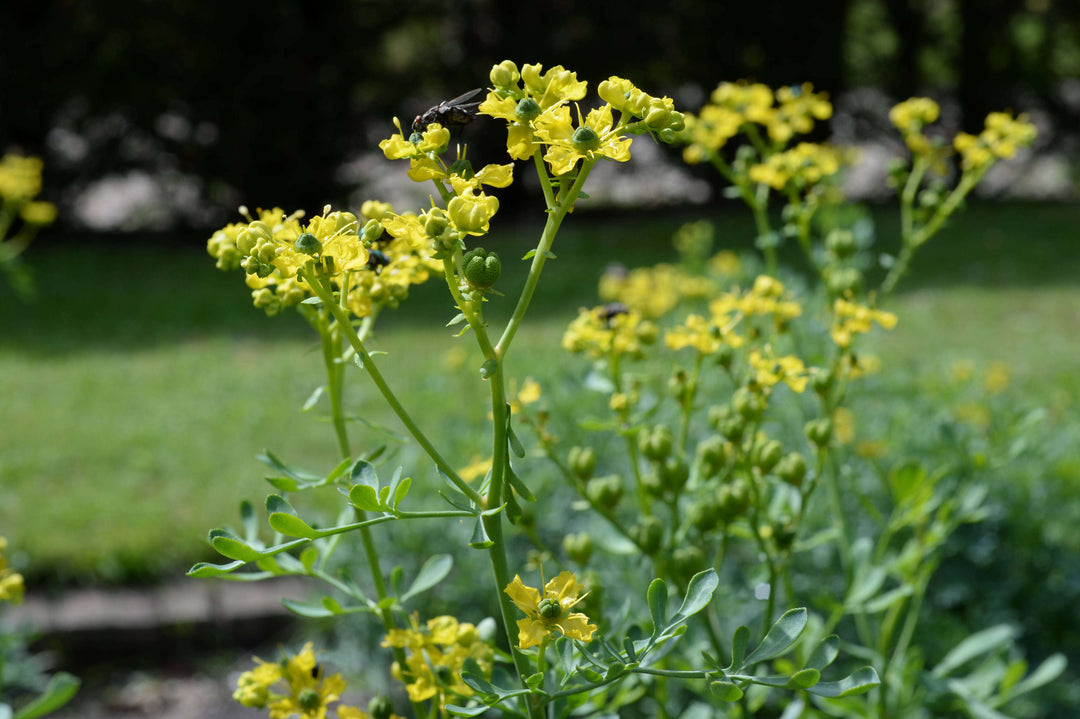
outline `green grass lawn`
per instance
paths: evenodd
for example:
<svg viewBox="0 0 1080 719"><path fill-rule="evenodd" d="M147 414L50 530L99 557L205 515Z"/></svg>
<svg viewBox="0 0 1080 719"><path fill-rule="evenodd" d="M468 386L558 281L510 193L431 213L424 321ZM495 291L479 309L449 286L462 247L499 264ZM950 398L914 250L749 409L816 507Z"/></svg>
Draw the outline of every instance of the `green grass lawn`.
<svg viewBox="0 0 1080 719"><path fill-rule="evenodd" d="M25 306L0 289L0 532L29 557L32 572L58 579L127 580L178 573L195 559L210 558L202 542L209 528L233 521L241 498L259 499L269 489L255 455L267 446L287 460L324 472L336 464L334 437L325 424L299 410L321 379L317 348L302 321L292 315L268 319L252 307L240 274L220 274L194 240L185 249L130 241L96 245L50 244L47 234L28 256L38 278L39 301ZM894 332L875 339L875 351L910 375L963 358L979 364L1007 361L1017 385L1031 396L1076 405L1080 348L1080 249L1071 239L1080 223L1080 207L974 206L919 255L911 280L891 304L902 320ZM470 366L479 366L469 337L454 339L444 324L454 315L443 288L431 282L400 311L381 318L374 346L392 353L379 361L407 405L424 406L421 423L429 434L447 442L449 458L462 464L484 451L466 429L486 421L486 412L473 393L485 394ZM668 236L684 218L658 217L605 220L585 214L569 218L537 299L531 326L520 335L510 358L511 375L547 377L563 361L558 339L577 307L594 301L596 275L609 260L633 266L670 258ZM503 252L507 295L521 277L529 235L523 225L512 231ZM360 416L399 432L401 427L361 382L349 405ZM747 248L751 224L741 216L718 216L718 244ZM377 431L358 427L358 445L397 444ZM487 315L496 326L513 298L494 299ZM461 371L446 371L458 362L454 347L468 348ZM399 449L406 466L413 450Z"/></svg>

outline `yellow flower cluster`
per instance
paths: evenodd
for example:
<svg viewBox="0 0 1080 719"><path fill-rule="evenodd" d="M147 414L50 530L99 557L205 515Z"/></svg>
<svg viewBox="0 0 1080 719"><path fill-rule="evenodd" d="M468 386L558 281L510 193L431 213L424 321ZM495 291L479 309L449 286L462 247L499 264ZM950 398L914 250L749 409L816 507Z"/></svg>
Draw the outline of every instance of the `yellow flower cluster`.
<svg viewBox="0 0 1080 719"><path fill-rule="evenodd" d="M578 109L576 126L568 104L583 99L587 91L587 83L560 65L544 71L541 64L526 64L519 70L514 62L506 60L492 68L490 75L493 87L479 107L480 113L504 120L508 123L507 150L514 160L528 159L544 147L544 157L553 175L564 175L572 172L580 160L597 160L603 158L623 162L630 159L631 132L652 132L667 142L674 139L674 133L683 128L683 114L675 111L672 99L651 97L626 80L614 76L600 84L599 93L605 104L592 110L584 118ZM621 113L617 122L612 111Z"/></svg>
<svg viewBox="0 0 1080 719"><path fill-rule="evenodd" d="M0 537L0 603L7 601L13 604L20 604L23 598L25 589L23 576L9 567L4 552L7 547L7 541L5 537Z"/></svg>
<svg viewBox="0 0 1080 719"><path fill-rule="evenodd" d="M651 322L643 320L642 313L615 303L590 309L581 309L564 334L562 341L563 348L574 353L584 352L595 359L612 356L637 358L643 355L643 347L655 341L658 328Z"/></svg>
<svg viewBox="0 0 1080 719"><path fill-rule="evenodd" d="M568 638L591 643L593 633L597 630L597 626L589 623L589 619L585 614L571 610L588 595L580 594L585 588L570 571L564 571L545 584L543 594L538 589L524 585L518 574L504 590L518 608L527 616L518 620L519 636L519 648L524 649L540 645L555 629Z"/></svg>
<svg viewBox="0 0 1080 719"><path fill-rule="evenodd" d="M323 667L317 662L312 643L307 643L298 654L284 658L279 662L271 663L256 659L256 668L242 673L232 698L244 706L269 710L269 719L285 719L296 716L302 719L325 719L330 705L339 700L346 687L346 683L340 674L325 676ZM338 704L336 711L337 719L368 719L368 714L355 707ZM279 686L283 691L275 691Z"/></svg>
<svg viewBox="0 0 1080 719"><path fill-rule="evenodd" d="M986 117L984 130L976 137L967 133L959 133L954 140L954 146L962 157L962 166L965 171L987 167L1000 159L1007 159L1013 157L1018 149L1029 146L1035 139L1037 132L1035 126L1027 120L1026 114L1014 119L1008 112L992 112Z"/></svg>
<svg viewBox="0 0 1080 719"><path fill-rule="evenodd" d="M800 86L781 87L774 92L768 85L758 84L724 82L720 84L710 96L710 103L704 106L697 115L687 115L682 139L687 145L684 151L684 161L694 164L704 161L717 152L747 124L762 125L775 143L783 145L795 135L809 133L813 128L815 120L826 120L832 116L832 107L825 93L814 93L812 85L806 83Z"/></svg>
<svg viewBox="0 0 1080 719"><path fill-rule="evenodd" d="M716 353L725 345L734 348L740 347L743 343L743 338L732 330L730 319L725 316L718 318L707 319L699 315L690 314L682 325L674 327L665 333L665 343L670 349L675 350L692 347L704 355Z"/></svg>
<svg viewBox="0 0 1080 719"><path fill-rule="evenodd" d="M927 137L922 132L924 126L933 123L938 119L940 112L939 105L931 99L922 97L913 97L894 106L890 111L889 116L892 123L901 133L909 149L916 154L927 154L933 150L933 146Z"/></svg>
<svg viewBox="0 0 1080 719"><path fill-rule="evenodd" d="M781 190L790 183L803 187L816 183L824 178L835 174L840 170L841 156L837 150L828 146L814 143L800 143L792 149L770 155L763 163L753 165L749 170L749 178L754 182L766 184L777 190Z"/></svg>
<svg viewBox="0 0 1080 719"><path fill-rule="evenodd" d="M706 297L713 294L715 287L707 277L689 274L672 264L662 262L651 267L636 268L628 272L620 266L609 267L599 279L599 298L609 302L622 302L626 307L636 311L647 317L659 317L671 311L681 299L695 297Z"/></svg>
<svg viewBox="0 0 1080 719"><path fill-rule="evenodd" d="M37 226L52 224L56 217L56 207L51 203L33 200L41 192L43 163L41 159L36 157L23 157L9 154L0 159L0 197L6 210L17 211L24 222Z"/></svg>
<svg viewBox="0 0 1080 719"><path fill-rule="evenodd" d="M897 318L895 314L855 303L845 299L839 298L834 301L833 310L834 317L830 331L833 341L840 347L845 349L849 347L855 335L869 332L875 322L880 326L886 329L893 329L897 323Z"/></svg>
<svg viewBox="0 0 1080 719"><path fill-rule="evenodd" d="M805 389L808 382L808 373L803 361L794 355L776 357L770 347L766 346L763 351L754 350L749 353L749 362L755 373L755 381L763 387L770 388L781 382L785 383L795 392L802 393Z"/></svg>
<svg viewBox="0 0 1080 719"><path fill-rule="evenodd" d="M396 679L407 681L406 688L411 702L421 702L437 696L440 708L445 707L447 695L470 696L474 693L461 679L461 672L467 659L474 659L486 675L490 674L494 650L492 646L483 640L474 624L460 622L452 616L441 616L429 620L424 628L420 628L416 615L411 618L413 626L408 629L393 629L386 635L382 646L402 648L407 652L406 664L404 668L395 664L391 670Z"/></svg>
<svg viewBox="0 0 1080 719"><path fill-rule="evenodd" d="M797 302L785 298L785 285L777 279L767 275L761 275L756 278L751 289L744 293L725 293L710 303L710 311L715 318L736 314L747 317L756 316L772 316L776 321L781 323L802 315L802 306Z"/></svg>
<svg viewBox="0 0 1080 719"><path fill-rule="evenodd" d="M429 238L423 235L408 234L383 236L383 222L390 224L396 217L388 204L371 201L363 204L362 219L350 212L332 211L328 205L322 214L303 225L301 211L286 217L282 209L258 210L256 220L241 207L249 222L230 224L214 233L207 243L208 252L216 258L219 270L244 269L256 305L272 316L283 308L297 305L312 294L311 288L298 272L305 268L329 279L334 286L347 294L349 309L358 317L369 316L375 306L394 307L408 295L409 286L427 281L431 272L441 272L441 263L434 259Z"/></svg>

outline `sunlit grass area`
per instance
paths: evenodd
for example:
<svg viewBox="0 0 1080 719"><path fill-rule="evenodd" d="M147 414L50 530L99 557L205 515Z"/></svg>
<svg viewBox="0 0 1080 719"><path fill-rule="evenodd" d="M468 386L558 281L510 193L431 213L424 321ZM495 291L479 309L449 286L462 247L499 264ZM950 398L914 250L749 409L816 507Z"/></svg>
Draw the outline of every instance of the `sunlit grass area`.
<svg viewBox="0 0 1080 719"><path fill-rule="evenodd" d="M268 489L255 456L267 446L282 458L315 471L329 471L337 462L333 434L319 418L324 408L300 409L323 378L313 336L295 315L268 319L252 307L240 275L219 273L193 238L184 249L129 240L87 246L65 241L50 247L46 236L27 259L37 270L39 301L25 306L3 293L0 306L0 531L32 560L31 571L62 579L127 580L178 573L195 559L209 558L202 541L208 528L234 521L240 499L259 500ZM1080 224L1080 208L1008 206L974 207L919 256L909 284L890 303L902 320L894 332L876 337L873 348L889 365L902 367L889 391L903 392L919 373L938 371L961 358L982 367L998 361L1008 364L1013 382L1033 400L1076 409L1080 350L1080 289L1075 281L1080 250L1067 240ZM468 430L487 421L472 341L443 326L454 314L443 287L432 281L400 311L385 313L371 345L390 354L378 358L405 405L423 407L420 422L461 466L489 451ZM511 375L550 380L569 370L558 340L577 307L595 301L596 273L611 260L631 266L672 259L669 236L685 217L652 217L610 222L586 215L569 220L535 303L535 313L510 354ZM385 444L410 471L414 453L394 437L402 428L358 375L349 407L357 417L355 445L364 451ZM526 224L509 233L503 248L506 297L494 298L487 313L494 327L507 315L533 230ZM750 224L744 217L717 216L717 245L749 249ZM886 244L892 215L884 209L875 215Z"/></svg>

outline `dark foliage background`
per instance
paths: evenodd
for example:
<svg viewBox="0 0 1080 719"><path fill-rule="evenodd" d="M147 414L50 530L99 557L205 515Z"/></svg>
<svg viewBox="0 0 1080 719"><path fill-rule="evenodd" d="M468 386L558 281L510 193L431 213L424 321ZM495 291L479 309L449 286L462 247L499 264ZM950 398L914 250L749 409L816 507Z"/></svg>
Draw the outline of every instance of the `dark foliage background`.
<svg viewBox="0 0 1080 719"><path fill-rule="evenodd" d="M393 114L407 119L434 103L486 83L489 66L502 59L565 65L594 83L612 74L626 75L653 93L669 93L692 108L718 81L751 78L775 85L808 81L836 96L857 87L875 86L896 100L920 91L957 100L965 129L978 129L986 110L1003 107L1038 108L1052 118L1060 138L1076 137L1080 120L1080 4L1058 0L821 0L811 3L770 0L748 3L684 0L653 4L544 0L525 5L494 0L340 0L207 3L190 0L41 0L0 4L0 147L45 156L49 199L65 204L97 179L138 169L159 177L194 177L201 204L214 210L181 217L181 224L207 226L243 202L315 209L344 197L351 181L339 171L341 163L388 134ZM1065 138L1060 147L1076 155Z"/></svg>

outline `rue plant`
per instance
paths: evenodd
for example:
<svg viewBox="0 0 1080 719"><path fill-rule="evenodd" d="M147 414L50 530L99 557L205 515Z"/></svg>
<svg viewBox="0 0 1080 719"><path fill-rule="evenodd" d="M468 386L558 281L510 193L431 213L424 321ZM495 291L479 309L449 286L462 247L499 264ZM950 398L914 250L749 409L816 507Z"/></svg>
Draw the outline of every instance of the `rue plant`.
<svg viewBox="0 0 1080 719"><path fill-rule="evenodd" d="M277 717L479 716L488 712L517 717L616 716L917 716L935 701L956 701L980 717L1056 676L1053 663L1023 679L1024 669L998 661L1013 636L976 634L928 670L917 643L921 607L945 537L983 513L983 488L959 484L941 469L882 462L880 476L858 476L851 454L848 397L876 364L858 348L863 334L898 322L862 290L858 243L839 211L834 180L849 154L827 146L789 142L832 114L827 99L807 86L777 90L746 84L722 84L699 115L689 115L620 77L603 80L594 99L574 71L505 61L493 67L479 113L505 129L509 163L476 163L452 143L452 129L422 118L379 143L387 159L408 162L408 176L435 189L429 207L402 212L373 199L355 213L326 207L318 217L261 209L215 233L207 246L221 269L243 269L256 306L273 315L293 306L318 334L326 379L309 404L325 401L339 454L315 472L297 469L267 451L275 491L265 502L269 540L251 503L241 504L242 529L213 529L208 540L229 562L193 566L191 576L255 580L292 573L321 581L328 593L314 602L284 601L290 611L315 619L367 614L382 626L388 671L405 691L372 697L366 711L342 700L346 681L319 662L312 644L258 664L239 679L235 698ZM766 271L752 274L731 252L714 253L711 226L691 223L674 234L680 263L606 271L600 282L601 303L572 319L562 340L583 383L568 394L524 380L530 358L511 352L554 251L559 230L580 201L596 163L631 161L633 142L683 143L688 161L711 161L755 214ZM490 410L489 458L456 470L437 431L401 403L383 361L366 346L378 315L407 299L412 286L441 276L457 313L447 323L475 342L483 359L475 370L475 392ZM546 219L520 286L508 286L493 231L499 207L496 192L532 168ZM355 444L343 387L355 379L380 394L431 464L390 468L383 447ZM428 611L431 589L451 586L454 561L470 551L486 555L488 576L472 580L489 599L445 614ZM380 524L439 523L447 550L389 568ZM802 246L826 289L799 289L779 277L776 247L789 234ZM343 509L329 524L295 508L290 497L336 487ZM912 213L908 257L942 222ZM767 206L774 191L785 201L783 231L773 231ZM509 320L493 329L483 311L487 302L507 302ZM917 160L907 183L918 187L927 171ZM971 167L985 173L986 155L972 156ZM946 198L938 209L946 217L959 203ZM990 668L959 674L982 657ZM736 144L734 161L725 160L722 148Z"/></svg>

